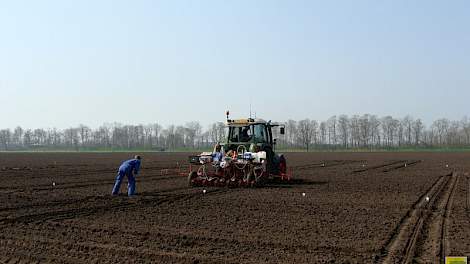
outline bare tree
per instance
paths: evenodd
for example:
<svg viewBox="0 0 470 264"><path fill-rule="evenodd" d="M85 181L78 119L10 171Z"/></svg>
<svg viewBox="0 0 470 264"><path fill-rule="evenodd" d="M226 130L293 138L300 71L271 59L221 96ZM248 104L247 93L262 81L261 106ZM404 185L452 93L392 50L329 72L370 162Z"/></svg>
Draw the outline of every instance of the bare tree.
<svg viewBox="0 0 470 264"><path fill-rule="evenodd" d="M34 129L33 134L33 144L38 145L36 146L41 146L45 145L47 136L46 137L46 132L44 129L38 128L39 129Z"/></svg>
<svg viewBox="0 0 470 264"><path fill-rule="evenodd" d="M3 150L7 151L8 150L11 143L11 131L8 129L4 129L0 130L0 144L3 146Z"/></svg>
<svg viewBox="0 0 470 264"><path fill-rule="evenodd" d="M220 122L216 122L211 125L209 129L209 133L212 143L216 143L221 142L225 139L225 127L224 123Z"/></svg>
<svg viewBox="0 0 470 264"><path fill-rule="evenodd" d="M161 146L162 144L160 140L160 135L162 130L162 126L157 123L155 123L153 124L154 140L154 144L157 146Z"/></svg>
<svg viewBox="0 0 470 264"><path fill-rule="evenodd" d="M367 147L369 146L369 142L371 139L371 127L369 121L369 116L370 115L366 114L361 117L360 117L358 121L359 129L359 137L361 144L360 142L361 147Z"/></svg>
<svg viewBox="0 0 470 264"><path fill-rule="evenodd" d="M416 119L413 123L412 127L415 141L415 145L418 146L420 143L422 135L424 128L423 124L421 120L422 119Z"/></svg>
<svg viewBox="0 0 470 264"><path fill-rule="evenodd" d="M209 131L205 131L201 133L200 147L207 148L205 147L209 147L211 146L210 133Z"/></svg>
<svg viewBox="0 0 470 264"><path fill-rule="evenodd" d="M88 127L82 124L80 124L77 130L79 135L80 140L80 144L82 147L88 144L89 138L91 134L91 129Z"/></svg>
<svg viewBox="0 0 470 264"><path fill-rule="evenodd" d="M314 143L312 144L318 145L319 133L319 125L317 121L315 120L311 120L311 125L312 133L311 138L313 139L310 141Z"/></svg>
<svg viewBox="0 0 470 264"><path fill-rule="evenodd" d="M460 146L461 144L462 139L461 135L464 133L461 134L460 126L460 122L456 121L451 121L448 129L447 138L447 145L454 146Z"/></svg>
<svg viewBox="0 0 470 264"><path fill-rule="evenodd" d="M384 146L388 147L392 147L394 144L394 140L396 132L396 129L398 125L398 121L394 119L390 116L385 116L387 117L382 118L381 123L384 141Z"/></svg>
<svg viewBox="0 0 470 264"><path fill-rule="evenodd" d="M395 120L395 124L397 133L398 146L401 147L403 145L404 141L404 128L402 122L399 121L401 120Z"/></svg>
<svg viewBox="0 0 470 264"><path fill-rule="evenodd" d="M358 147L360 143L361 139L360 132L360 126L359 121L360 119L358 115L353 115L355 116L352 116L349 123L350 127L350 132L351 136L350 139L350 145L353 147Z"/></svg>
<svg viewBox="0 0 470 264"><path fill-rule="evenodd" d="M406 144L409 146L412 144L413 126L414 121L412 117L408 115L406 116L405 116L401 122L403 126L404 131L405 139Z"/></svg>
<svg viewBox="0 0 470 264"><path fill-rule="evenodd" d="M23 139L23 145L28 148L31 147L32 143L32 133L31 129L27 129L24 134Z"/></svg>
<svg viewBox="0 0 470 264"><path fill-rule="evenodd" d="M187 146L191 148L195 148L196 147L197 141L200 136L202 128L199 122L195 121L194 121L186 124L186 128L185 128L187 140Z"/></svg>
<svg viewBox="0 0 470 264"><path fill-rule="evenodd" d="M64 131L64 139L68 147L73 147L74 149L78 151L79 149L79 142L78 129L74 128L69 128Z"/></svg>
<svg viewBox="0 0 470 264"><path fill-rule="evenodd" d="M134 126L134 143L136 147L143 148L145 145L144 125L140 124L136 126Z"/></svg>
<svg viewBox="0 0 470 264"><path fill-rule="evenodd" d="M438 144L441 146L445 144L446 144L445 139L446 139L450 123L448 119L442 118L444 119L439 119L434 122L432 126L434 127L437 134L438 142Z"/></svg>
<svg viewBox="0 0 470 264"><path fill-rule="evenodd" d="M349 127L350 126L348 116L344 115L340 115L338 119L339 135L343 148L348 148Z"/></svg>
<svg viewBox="0 0 470 264"><path fill-rule="evenodd" d="M337 120L336 116L332 116L327 120L328 134L328 144L331 145L336 145L337 143L337 135L336 131L337 125Z"/></svg>
<svg viewBox="0 0 470 264"><path fill-rule="evenodd" d="M371 139L368 141L370 142L369 144L376 146L380 146L381 140L380 126L380 122L377 116L373 115L370 115L369 118L369 123L370 135Z"/></svg>
<svg viewBox="0 0 470 264"><path fill-rule="evenodd" d="M186 128L183 126L176 126L175 131L175 148L177 148L184 147L182 148L188 147L188 143L187 136L185 133L186 132Z"/></svg>
<svg viewBox="0 0 470 264"><path fill-rule="evenodd" d="M18 146L22 145L22 142L24 131L20 126L17 126L14 131L13 134L12 143Z"/></svg>
<svg viewBox="0 0 470 264"><path fill-rule="evenodd" d="M175 149L176 147L176 143L175 126L173 125L169 125L168 128L163 131L163 136L165 139L165 147L171 149Z"/></svg>
<svg viewBox="0 0 470 264"><path fill-rule="evenodd" d="M466 145L470 145L470 121L468 117L466 116L462 119L461 124L461 126L463 131L464 137L465 135L465 143Z"/></svg>
<svg viewBox="0 0 470 264"><path fill-rule="evenodd" d="M324 145L326 145L327 141L327 133L328 127L326 122L324 121L320 123L319 130L319 144Z"/></svg>
<svg viewBox="0 0 470 264"><path fill-rule="evenodd" d="M109 147L111 146L112 130L112 125L110 124L105 124L99 127L99 135L100 145L105 147Z"/></svg>
<svg viewBox="0 0 470 264"><path fill-rule="evenodd" d="M299 139L302 144L302 145L306 147L307 152L309 151L309 147L312 141L313 128L312 121L309 119L305 119L298 122L298 125Z"/></svg>
<svg viewBox="0 0 470 264"><path fill-rule="evenodd" d="M292 120L288 120L287 122L286 129L286 138L288 146L292 148L295 147L297 147L297 140L295 139L299 138L298 133L297 125L297 121Z"/></svg>

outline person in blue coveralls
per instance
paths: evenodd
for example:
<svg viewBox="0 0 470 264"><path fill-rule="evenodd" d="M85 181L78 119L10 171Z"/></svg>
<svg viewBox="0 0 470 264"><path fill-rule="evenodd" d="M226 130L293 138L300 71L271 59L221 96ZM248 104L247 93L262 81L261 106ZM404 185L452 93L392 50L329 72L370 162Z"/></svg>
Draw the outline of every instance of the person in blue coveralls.
<svg viewBox="0 0 470 264"><path fill-rule="evenodd" d="M135 180L135 176L139 173L141 162L141 158L138 154L134 158L123 162L120 166L118 170L118 172L112 192L113 195L118 195L119 193L121 184L124 177L127 176L128 182L128 196L132 196L136 194L135 190L136 188Z"/></svg>
<svg viewBox="0 0 470 264"><path fill-rule="evenodd" d="M223 161L224 156L222 152L221 151L221 145L217 143L212 154L213 162L217 164Z"/></svg>

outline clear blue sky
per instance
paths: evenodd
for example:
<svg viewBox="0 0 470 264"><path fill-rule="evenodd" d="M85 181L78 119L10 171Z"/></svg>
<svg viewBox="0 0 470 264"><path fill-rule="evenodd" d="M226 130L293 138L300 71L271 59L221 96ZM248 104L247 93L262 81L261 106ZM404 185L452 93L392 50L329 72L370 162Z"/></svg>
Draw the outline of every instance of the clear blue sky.
<svg viewBox="0 0 470 264"><path fill-rule="evenodd" d="M470 113L470 1L411 1L407 0L371 1L260 1L118 1L114 0L90 1L24 1L1 1L0 10L0 127L49 127L66 128L81 123L96 127L105 122L183 124L188 121L199 120L203 125L224 120L224 111L229 108L234 116L248 116L250 100L259 117L276 120L312 118L321 120L337 114L359 114L368 113L401 117L407 114L423 118L426 122L443 117L458 119Z"/></svg>

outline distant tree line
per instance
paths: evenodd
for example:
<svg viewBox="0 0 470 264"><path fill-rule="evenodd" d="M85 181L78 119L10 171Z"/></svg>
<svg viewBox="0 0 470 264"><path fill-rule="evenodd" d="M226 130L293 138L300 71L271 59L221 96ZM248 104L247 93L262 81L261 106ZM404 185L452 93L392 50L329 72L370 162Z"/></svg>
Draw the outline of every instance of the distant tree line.
<svg viewBox="0 0 470 264"><path fill-rule="evenodd" d="M359 149L364 150L404 148L461 148L470 147L470 119L466 117L458 121L453 121L446 119L439 119L435 121L428 127L420 120L409 116L399 119L388 116L380 118L374 115L366 114L349 116L345 115L334 116L324 121L306 119L298 121L292 120L285 122L286 130L284 135L280 135L278 129L274 129L274 135L278 140L277 148L297 150L349 150ZM159 151L186 150L192 150L210 148L217 142L223 142L225 137L225 127L223 122L214 123L204 129L198 121L187 123L183 125L171 125L164 127L156 123L145 125L124 125L117 123L103 125L95 129L82 125L61 130L57 129L25 129L21 127L0 130L0 150L4 151L25 150L100 150L106 151L119 150L155 150Z"/></svg>
<svg viewBox="0 0 470 264"><path fill-rule="evenodd" d="M286 122L286 136L280 139L280 145L284 148L309 150L310 149L360 149L364 150L404 148L461 148L470 147L470 119L466 117L459 121L453 121L446 119L439 119L435 121L427 128L422 120L407 116L401 119L396 119L391 116L387 116L379 118L375 115L366 114L361 116L357 115L349 116L346 115L334 116L324 121L319 122L315 120L306 119L298 121L290 120Z"/></svg>
<svg viewBox="0 0 470 264"><path fill-rule="evenodd" d="M14 129L0 129L0 150L6 151L21 150L101 150L105 151L120 150L130 150L134 149L163 151L168 150L187 150L207 148L213 145L213 142L217 142L222 141L225 131L224 123L220 122L214 124L204 132L199 122L190 122L183 125L176 126L172 124L165 128L156 123L145 125L124 125L117 123L103 125L98 128L94 129L82 124L77 126L61 130L55 128L49 129L25 129L19 126Z"/></svg>

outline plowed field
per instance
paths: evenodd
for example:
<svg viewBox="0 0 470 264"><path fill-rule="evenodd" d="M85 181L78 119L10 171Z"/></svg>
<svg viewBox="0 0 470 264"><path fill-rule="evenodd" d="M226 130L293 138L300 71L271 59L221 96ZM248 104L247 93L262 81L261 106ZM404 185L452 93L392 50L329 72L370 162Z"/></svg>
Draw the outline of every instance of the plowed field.
<svg viewBox="0 0 470 264"><path fill-rule="evenodd" d="M122 187L123 194L117 197L110 196L117 168L121 162L133 155L122 153L0 153L0 262L11 263L148 263L380 263L439 263L445 255L470 256L470 196L469 191L470 153L290 153L286 154L288 166L293 168L295 179L289 183L273 183L261 188L188 188L185 173L188 153L142 153L142 171L137 177L137 196L130 198L126 196L126 181Z"/></svg>

